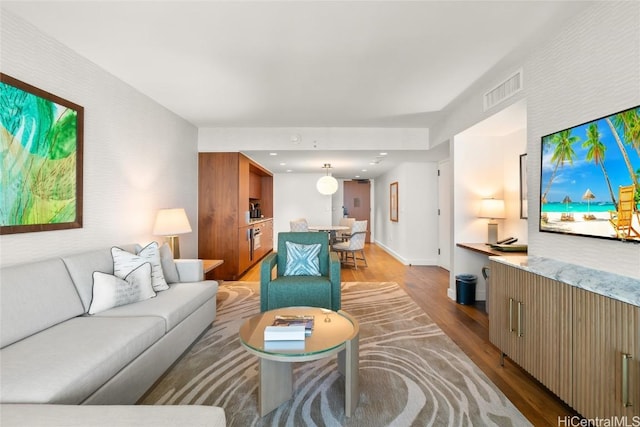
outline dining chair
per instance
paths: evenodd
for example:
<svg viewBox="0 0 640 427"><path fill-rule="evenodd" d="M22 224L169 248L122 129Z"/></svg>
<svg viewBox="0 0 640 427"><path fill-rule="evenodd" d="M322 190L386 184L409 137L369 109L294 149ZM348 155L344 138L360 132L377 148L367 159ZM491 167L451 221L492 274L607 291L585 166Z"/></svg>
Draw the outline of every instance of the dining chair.
<svg viewBox="0 0 640 427"><path fill-rule="evenodd" d="M367 229L367 220L355 221L352 226L352 232L348 241L338 243L333 245L332 249L340 254L344 263L348 263L350 258L353 260L353 265L356 269L358 268L357 261L359 260L364 261L365 266L368 266L364 251ZM361 254L361 258L357 257L357 253Z"/></svg>
<svg viewBox="0 0 640 427"><path fill-rule="evenodd" d="M341 218L339 222L340 227L341 226L346 226L350 228L347 230L340 231L338 232L336 237L342 241L347 241L350 237L350 236L352 232L353 223L357 220L354 218Z"/></svg>
<svg viewBox="0 0 640 427"><path fill-rule="evenodd" d="M290 231L293 232L305 232L309 231L308 228L308 224L305 218L301 218L294 220L290 221Z"/></svg>

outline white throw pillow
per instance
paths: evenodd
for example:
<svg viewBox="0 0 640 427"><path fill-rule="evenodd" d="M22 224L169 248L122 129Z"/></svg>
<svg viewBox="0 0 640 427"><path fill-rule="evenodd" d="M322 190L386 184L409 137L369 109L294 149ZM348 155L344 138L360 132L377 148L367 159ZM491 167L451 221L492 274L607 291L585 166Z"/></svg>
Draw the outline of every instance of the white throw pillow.
<svg viewBox="0 0 640 427"><path fill-rule="evenodd" d="M137 255L128 252L118 247L113 247L111 251L114 263L114 275L120 278L124 278L130 272L145 262L149 262L152 268L151 272L152 284L153 288L156 292L165 290L169 288L163 274L158 245L157 242L152 242L141 250Z"/></svg>
<svg viewBox="0 0 640 427"><path fill-rule="evenodd" d="M159 250L163 272L166 282L170 284L180 282L179 274L173 256L171 249L167 243L164 243Z"/></svg>
<svg viewBox="0 0 640 427"><path fill-rule="evenodd" d="M124 279L108 274L100 272L93 272L93 294L91 303L88 312L90 314L95 314L109 309L115 307L148 299L157 296L152 287L151 274L152 269L151 264L147 262L142 264L129 273Z"/></svg>

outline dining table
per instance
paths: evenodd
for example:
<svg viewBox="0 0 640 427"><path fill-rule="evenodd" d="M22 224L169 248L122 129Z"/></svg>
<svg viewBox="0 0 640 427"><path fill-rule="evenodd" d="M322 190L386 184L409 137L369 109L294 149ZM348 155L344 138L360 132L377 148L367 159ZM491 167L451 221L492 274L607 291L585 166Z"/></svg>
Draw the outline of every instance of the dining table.
<svg viewBox="0 0 640 427"><path fill-rule="evenodd" d="M325 232L329 234L330 240L329 238L330 244L334 244L336 241L336 231L345 231L351 228L347 226L337 225L311 225L307 227L309 231Z"/></svg>

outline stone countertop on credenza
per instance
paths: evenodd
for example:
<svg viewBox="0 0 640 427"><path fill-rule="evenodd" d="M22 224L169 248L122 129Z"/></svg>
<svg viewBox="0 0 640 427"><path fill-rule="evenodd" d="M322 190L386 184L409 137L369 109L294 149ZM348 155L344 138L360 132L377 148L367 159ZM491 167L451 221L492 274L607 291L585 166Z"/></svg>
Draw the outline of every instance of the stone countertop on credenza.
<svg viewBox="0 0 640 427"><path fill-rule="evenodd" d="M547 258L534 256L491 256L491 260L527 271L605 296L640 307L640 279L620 275Z"/></svg>

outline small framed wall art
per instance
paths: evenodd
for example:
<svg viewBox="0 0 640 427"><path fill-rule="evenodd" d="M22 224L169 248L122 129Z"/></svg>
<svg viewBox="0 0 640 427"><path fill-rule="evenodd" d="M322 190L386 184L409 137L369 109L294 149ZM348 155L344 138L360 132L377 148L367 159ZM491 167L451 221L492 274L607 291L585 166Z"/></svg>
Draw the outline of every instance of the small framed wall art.
<svg viewBox="0 0 640 427"><path fill-rule="evenodd" d="M394 222L398 222L398 182L394 182L390 184L390 220Z"/></svg>
<svg viewBox="0 0 640 427"><path fill-rule="evenodd" d="M3 154L1 161L0 195L2 199L0 213L0 234L5 234L78 228L82 228L82 202L83 128L84 108L78 105L4 74L0 73L0 150Z"/></svg>

